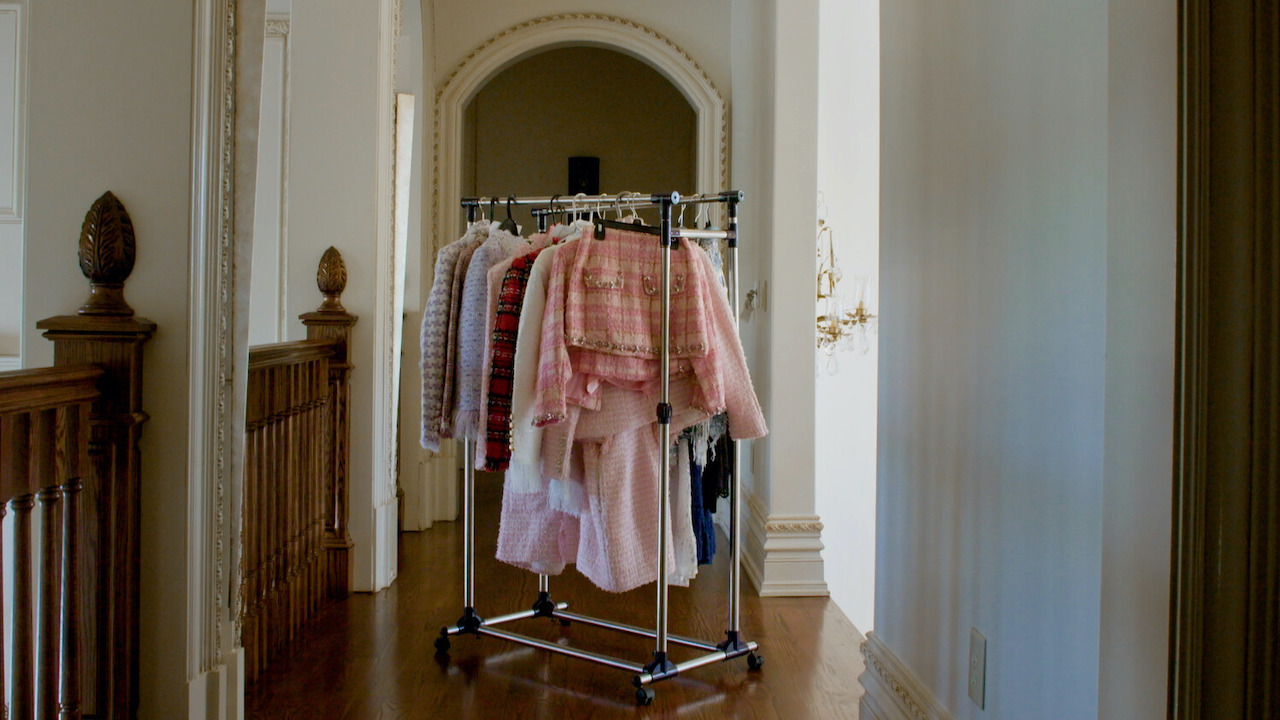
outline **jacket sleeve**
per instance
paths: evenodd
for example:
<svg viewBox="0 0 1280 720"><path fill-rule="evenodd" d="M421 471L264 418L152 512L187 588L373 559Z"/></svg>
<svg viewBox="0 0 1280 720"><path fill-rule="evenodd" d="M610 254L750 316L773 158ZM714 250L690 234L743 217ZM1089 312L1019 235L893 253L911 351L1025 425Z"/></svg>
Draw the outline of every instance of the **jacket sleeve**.
<svg viewBox="0 0 1280 720"><path fill-rule="evenodd" d="M733 319L731 306L723 289L713 281L715 270L705 252L700 250L694 254L702 264L707 282L702 284L707 295L705 304L709 317L712 342L712 351L702 358L692 358L700 392L705 388L714 391L700 397L700 402L711 404L724 403L718 407L704 407L708 412L717 413L723 410L728 413L730 435L736 439L748 439L762 437L768 433L763 414L753 387L738 331Z"/></svg>
<svg viewBox="0 0 1280 720"><path fill-rule="evenodd" d="M564 315L568 288L567 273L577 245L562 247L555 251L549 278L543 318L539 354L534 417L533 421L536 426L543 426L563 421L567 414L566 391L568 382L572 374L572 368L564 335Z"/></svg>
<svg viewBox="0 0 1280 720"><path fill-rule="evenodd" d="M433 285L424 308L420 339L421 347L422 401L421 446L438 453L440 442L440 426L439 421L443 400L443 388L445 353L452 281L458 253L457 245L450 245L440 250L435 264Z"/></svg>

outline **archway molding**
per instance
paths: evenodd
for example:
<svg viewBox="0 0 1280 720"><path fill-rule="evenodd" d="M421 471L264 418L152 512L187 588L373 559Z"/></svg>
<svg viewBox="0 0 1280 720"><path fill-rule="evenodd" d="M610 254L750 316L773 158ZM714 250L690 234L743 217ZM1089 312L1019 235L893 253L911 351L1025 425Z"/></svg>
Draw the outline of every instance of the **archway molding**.
<svg viewBox="0 0 1280 720"><path fill-rule="evenodd" d="M467 104L489 80L506 68L530 56L559 47L572 46L600 47L630 55L656 69L680 91L696 113L697 155L695 173L698 193L718 191L728 187L728 111L726 99L703 68L687 52L658 32L632 20L601 14L560 14L530 20L507 29L478 46L453 68L436 93L434 105L433 237L431 253L458 236L463 218L457 201L462 192L463 115ZM642 192L663 191L668 188L641 188Z"/></svg>

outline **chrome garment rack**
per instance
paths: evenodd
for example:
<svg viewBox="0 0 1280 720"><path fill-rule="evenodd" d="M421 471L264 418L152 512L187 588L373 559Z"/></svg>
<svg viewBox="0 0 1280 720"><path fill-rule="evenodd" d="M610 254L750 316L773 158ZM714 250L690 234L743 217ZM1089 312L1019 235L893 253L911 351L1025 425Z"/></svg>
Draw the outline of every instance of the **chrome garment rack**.
<svg viewBox="0 0 1280 720"><path fill-rule="evenodd" d="M743 640L740 630L741 612L741 441L733 440L729 539L728 628L719 643L669 634L667 560L669 518L670 462L660 462L655 627L650 629L569 612L567 602L552 600L548 575L539 575L539 595L530 609L484 618L475 609L475 440L464 439L463 546L463 614L455 624L443 627L434 645L438 654L446 654L451 646L451 636L466 634L493 637L631 672L637 704L649 705L655 696L652 684L700 667L746 655L750 670L758 670L764 662L756 642ZM483 206L540 205L550 208L539 215L540 227L556 204L587 212L605 209L659 207L661 220L656 239L661 246L662 322L660 401L655 411L661 428L659 458L667 458L672 412L669 393L670 354L671 250L678 239L723 239L727 241L726 265L728 292L736 328L739 321L738 268L738 203L745 199L741 190L681 197L679 193L615 196L610 195L500 198L466 197L460 199L469 223L476 221ZM639 663L495 628L512 621L537 617L550 618L566 626L573 622L655 640L651 662ZM726 230L694 230L672 225L672 211L677 205L725 203L728 221ZM706 653L677 664L668 657L669 643L702 650Z"/></svg>

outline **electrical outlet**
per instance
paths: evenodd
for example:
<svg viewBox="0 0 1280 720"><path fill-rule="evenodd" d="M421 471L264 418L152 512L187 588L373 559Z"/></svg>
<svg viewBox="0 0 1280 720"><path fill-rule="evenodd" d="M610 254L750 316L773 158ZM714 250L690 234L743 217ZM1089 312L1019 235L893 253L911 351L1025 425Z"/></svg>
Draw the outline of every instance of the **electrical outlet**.
<svg viewBox="0 0 1280 720"><path fill-rule="evenodd" d="M968 681L968 695L980 709L985 709L986 650L987 646L986 638L975 628L971 628L969 656Z"/></svg>

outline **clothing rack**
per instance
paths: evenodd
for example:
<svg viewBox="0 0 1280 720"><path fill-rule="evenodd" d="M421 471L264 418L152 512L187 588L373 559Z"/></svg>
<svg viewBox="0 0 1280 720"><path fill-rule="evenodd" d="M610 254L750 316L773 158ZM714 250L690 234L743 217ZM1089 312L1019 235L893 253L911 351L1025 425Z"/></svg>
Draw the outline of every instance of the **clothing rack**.
<svg viewBox="0 0 1280 720"><path fill-rule="evenodd" d="M741 449L739 440L733 440L729 540L728 627L723 641L716 643L668 633L667 531L669 526L670 461L660 462L655 626L654 630L569 612L567 602L551 600L549 576L540 574L538 598L529 609L483 619L475 610L475 495L474 440L464 439L463 545L463 615L454 625L443 627L434 645L439 654L447 653L451 645L450 636L466 634L493 637L632 672L637 704L648 705L654 700L653 684L693 669L747 655L749 669L758 670L763 663L758 644L741 638ZM672 414L669 383L670 366L671 250L677 239L724 239L727 243L726 268L728 292L735 328L739 323L738 269L737 256L739 231L737 206L745 197L740 190L683 196L676 192L661 194L616 196L612 195L496 198L466 197L460 199L469 223L476 220L482 206L541 205L550 208L540 214L540 224L557 203L586 211L617 207L634 208L659 207L661 220L656 237L661 247L661 291L660 401L656 409L661 446L659 456L666 459ZM654 638L655 644L651 662L642 664L495 628L499 624L536 617L552 618L567 627L572 621L636 636ZM725 203L728 221L726 230L691 230L672 225L672 210L676 205ZM676 664L668 659L669 643L706 651L703 655Z"/></svg>

